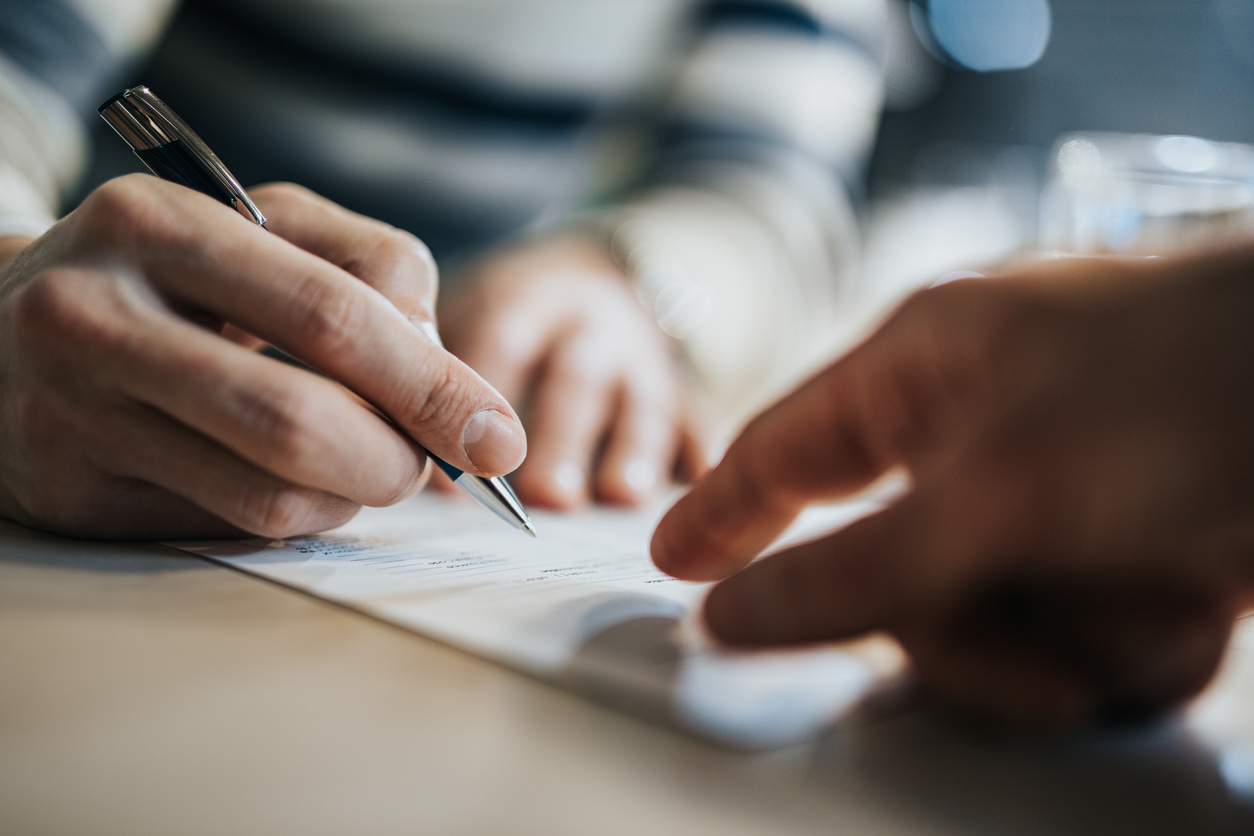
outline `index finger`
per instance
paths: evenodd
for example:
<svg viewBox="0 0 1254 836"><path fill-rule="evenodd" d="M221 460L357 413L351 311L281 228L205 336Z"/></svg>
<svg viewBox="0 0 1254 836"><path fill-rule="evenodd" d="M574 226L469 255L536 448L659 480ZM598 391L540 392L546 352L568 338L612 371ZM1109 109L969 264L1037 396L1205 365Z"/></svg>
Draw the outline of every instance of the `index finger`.
<svg viewBox="0 0 1254 836"><path fill-rule="evenodd" d="M717 579L738 570L770 544L807 504L855 493L896 465L914 463L947 428L962 425L954 420L973 371L970 348L981 342L967 333L961 345L951 337L964 329L953 325L954 311L969 304L944 287L915 296L872 338L752 422L729 449L722 462L671 509L658 526L651 545L654 564L671 575L691 580Z"/></svg>
<svg viewBox="0 0 1254 836"><path fill-rule="evenodd" d="M414 235L380 221L353 212L303 187L290 183L270 183L250 189L250 194L267 215L267 229L299 247L345 270L381 293L412 321L434 322L439 271L429 249Z"/></svg>
<svg viewBox="0 0 1254 836"><path fill-rule="evenodd" d="M821 497L851 492L865 485L894 463L869 443L856 389L860 376L857 369L845 362L829 369L750 424L729 448L722 461L666 514L653 535L651 547L654 563L665 572L689 580L710 580L728 575L746 564L771 543L807 504Z"/></svg>
<svg viewBox="0 0 1254 836"><path fill-rule="evenodd" d="M156 286L181 304L209 312L254 334L337 380L380 408L412 437L456 467L480 475L499 475L515 468L525 453L525 435L510 405L471 370L424 335L383 295L336 266L273 235L244 223L228 209L209 198L151 177L118 179L96 191L88 201L117 224L116 237L132 242L137 258Z"/></svg>
<svg viewBox="0 0 1254 836"><path fill-rule="evenodd" d="M997 563L1006 572L1016 564L1023 552L1011 546L1022 539L1024 509L1033 505L993 471L962 469L912 492L884 510L856 522L834 534L768 556L715 586L706 602L706 616L711 629L725 641L746 644L774 644L820 641L854 636L879 628L893 628L902 616L936 612L950 605Z"/></svg>

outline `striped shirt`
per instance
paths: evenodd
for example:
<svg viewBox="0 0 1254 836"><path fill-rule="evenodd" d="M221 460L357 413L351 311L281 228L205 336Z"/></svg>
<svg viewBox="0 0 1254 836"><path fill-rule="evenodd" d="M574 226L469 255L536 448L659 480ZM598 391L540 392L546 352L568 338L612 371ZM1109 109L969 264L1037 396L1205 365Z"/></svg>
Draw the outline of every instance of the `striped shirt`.
<svg viewBox="0 0 1254 836"><path fill-rule="evenodd" d="M284 178L303 183L345 205L409 229L426 240L446 265L511 237L574 223L586 224L609 238L663 327L682 340L695 367L722 403L749 403L818 345L854 263L858 244L850 197L870 149L885 93L889 0L192 0L176 11L172 0L8 0L0 26L0 234L38 234L52 222L82 177L96 105L146 62L143 80L188 120L244 182Z"/></svg>

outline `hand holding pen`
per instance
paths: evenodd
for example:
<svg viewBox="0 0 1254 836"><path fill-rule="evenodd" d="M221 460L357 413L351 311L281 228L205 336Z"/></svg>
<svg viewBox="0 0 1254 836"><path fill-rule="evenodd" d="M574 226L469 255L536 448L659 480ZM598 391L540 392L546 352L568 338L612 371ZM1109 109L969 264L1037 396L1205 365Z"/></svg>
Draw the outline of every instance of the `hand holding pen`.
<svg viewBox="0 0 1254 836"><path fill-rule="evenodd" d="M155 175L211 196L240 213L246 219L264 228L266 219L233 175L191 128L145 86L124 91L104 103L99 110L102 117L130 146ZM507 482L498 477L487 477L467 472L427 452L429 456L452 481L483 506L506 522L535 536L527 515ZM439 346L443 348L432 315L412 321ZM431 275L435 276L435 267L426 248L422 247Z"/></svg>
<svg viewBox="0 0 1254 836"><path fill-rule="evenodd" d="M203 193L136 174L106 183L5 268L0 288L0 401L13 407L0 416L5 453L0 474L0 515L48 530L90 537L161 538L255 534L279 538L333 527L349 519L361 504L387 505L415 492L425 476L421 441L451 466L475 475L494 476L513 470L525 454L524 430L507 402L426 334L436 295L436 270L424 246L410 235L346 211L298 187L272 184L250 192L260 212L270 216L269 234ZM265 341L329 376L329 380L275 361L252 350ZM361 404L345 387L381 409L394 425Z"/></svg>

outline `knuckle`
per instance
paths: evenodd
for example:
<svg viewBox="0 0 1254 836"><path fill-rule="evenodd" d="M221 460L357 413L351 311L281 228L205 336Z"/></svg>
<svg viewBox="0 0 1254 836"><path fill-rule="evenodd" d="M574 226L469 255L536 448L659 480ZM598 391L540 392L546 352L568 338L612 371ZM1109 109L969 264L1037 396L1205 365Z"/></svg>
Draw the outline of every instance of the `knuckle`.
<svg viewBox="0 0 1254 836"><path fill-rule="evenodd" d="M149 300L118 278L72 268L48 270L16 291L10 301L8 319L15 342L24 348L24 361L36 364L57 364L64 370L72 370L79 377L105 375L140 359L151 349L145 330L139 326ZM83 356L92 356L96 362L83 363Z"/></svg>
<svg viewBox="0 0 1254 836"><path fill-rule="evenodd" d="M328 201L310 189L295 183L284 181L275 181L256 186L249 189L250 196L254 199L268 216L280 217L290 213L302 211L302 207L322 205L330 205Z"/></svg>
<svg viewBox="0 0 1254 836"><path fill-rule="evenodd" d="M394 458L398 471L395 475L370 504L385 507L393 505L412 496L419 491L427 478L433 465L413 442L407 442L409 455Z"/></svg>
<svg viewBox="0 0 1254 836"><path fill-rule="evenodd" d="M306 520L303 526L305 531L301 533L312 533L336 528L346 523L354 517L361 507L358 503L340 497L323 493L311 502L312 513Z"/></svg>
<svg viewBox="0 0 1254 836"><path fill-rule="evenodd" d="M134 174L109 181L92 192L72 214L77 251L87 253L102 254L112 260L117 256L133 257L140 253L161 254L204 251L205 245L205 212L221 211L221 205L211 198L146 175Z"/></svg>
<svg viewBox="0 0 1254 836"><path fill-rule="evenodd" d="M261 193L269 199L274 199L279 201L302 202L320 199L318 195L310 189L295 183L287 181L276 181L263 184L250 190L255 193Z"/></svg>
<svg viewBox="0 0 1254 836"><path fill-rule="evenodd" d="M412 269L430 285L433 291L438 287L439 277L439 271L437 263L431 251L424 241L412 234L402 230L398 230L405 252L405 256Z"/></svg>
<svg viewBox="0 0 1254 836"><path fill-rule="evenodd" d="M113 247L135 239L141 230L148 232L163 228L164 224L152 222L156 205L152 193L154 180L144 175L133 174L113 179L94 190L83 202L78 212L80 218L82 234L88 242L95 242Z"/></svg>
<svg viewBox="0 0 1254 836"><path fill-rule="evenodd" d="M383 228L380 238L376 245L377 256L383 262L406 271L412 271L418 275L434 281L438 273L435 261L427 245L416 236L406 231L380 224Z"/></svg>
<svg viewBox="0 0 1254 836"><path fill-rule="evenodd" d="M141 199L139 193L141 187L137 179L142 175L128 175L110 180L101 185L89 194L82 204L82 208L86 214L111 219L119 214L127 214L135 210Z"/></svg>
<svg viewBox="0 0 1254 836"><path fill-rule="evenodd" d="M256 438L261 440L265 457L272 463L281 463L286 467L303 473L311 464L315 464L327 453L327 443L314 428L318 425L315 398L303 390L288 388L269 390L264 395L252 399L245 405L245 423Z"/></svg>
<svg viewBox="0 0 1254 836"><path fill-rule="evenodd" d="M350 351L365 328L369 315L367 310L368 298L352 286L316 277L310 276L300 282L293 294L295 327L304 344L314 346L319 353L334 357Z"/></svg>
<svg viewBox="0 0 1254 836"><path fill-rule="evenodd" d="M81 272L69 269L53 269L45 272L16 292L12 302L12 321L15 335L24 343L51 341L55 342L97 345L112 337L114 330L108 326L108 318L100 315L101 306L97 305L90 284Z"/></svg>
<svg viewBox="0 0 1254 836"><path fill-rule="evenodd" d="M382 507L388 507L412 496L418 491L422 484L425 475L430 466L415 465L405 468L404 472L376 498L370 504Z"/></svg>
<svg viewBox="0 0 1254 836"><path fill-rule="evenodd" d="M307 492L291 486L279 485L267 485L244 491L240 498L238 526L259 536L280 539L310 532L305 530L311 518L312 504Z"/></svg>
<svg viewBox="0 0 1254 836"><path fill-rule="evenodd" d="M432 314L438 286L438 270L430 251L421 240L409 233L377 221L367 221L373 228L368 248L359 258L345 265L347 271L364 278L379 291L404 307L416 305Z"/></svg>
<svg viewBox="0 0 1254 836"><path fill-rule="evenodd" d="M400 408L404 426L438 431L450 428L455 421L460 421L463 410L459 407L470 402L470 397L465 383L453 372L453 368L446 364L439 364L434 368L429 368L423 378L423 386L410 395Z"/></svg>
<svg viewBox="0 0 1254 836"><path fill-rule="evenodd" d="M71 321L78 316L77 294L73 292L76 283L72 274L67 271L54 270L43 273L35 280L22 287L15 293L10 308L14 332L21 337L41 337L60 331L66 321Z"/></svg>

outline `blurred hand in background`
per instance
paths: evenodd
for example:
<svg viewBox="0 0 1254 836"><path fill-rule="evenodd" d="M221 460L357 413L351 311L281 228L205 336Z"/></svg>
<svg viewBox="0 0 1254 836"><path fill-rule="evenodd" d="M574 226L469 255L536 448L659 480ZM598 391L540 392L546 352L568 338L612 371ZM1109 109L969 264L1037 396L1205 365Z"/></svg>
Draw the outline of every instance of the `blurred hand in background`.
<svg viewBox="0 0 1254 836"><path fill-rule="evenodd" d="M708 467L705 441L684 384L678 359L670 341L636 300L628 278L599 242L574 235L542 239L498 251L473 264L442 296L438 314L446 346L520 409L529 437L529 454L511 481L522 501L559 509L572 509L593 500L622 505L638 505L676 478L688 481Z"/></svg>
<svg viewBox="0 0 1254 836"><path fill-rule="evenodd" d="M834 640L885 628L901 639L925 685L952 707L990 720L1062 729L1102 718L1145 716L1177 704L1201 689L1216 669L1233 623L1254 587L1254 253L1246 248L1159 261L1078 259L1048 262L1003 277L955 282L915 294L873 337L751 423L718 465L662 521L651 544L656 564L676 577L697 580L728 578L713 588L704 611L713 632L729 643L761 645ZM807 504L855 493L894 468L907 472L911 488L887 508L831 536L782 551L746 567Z"/></svg>

